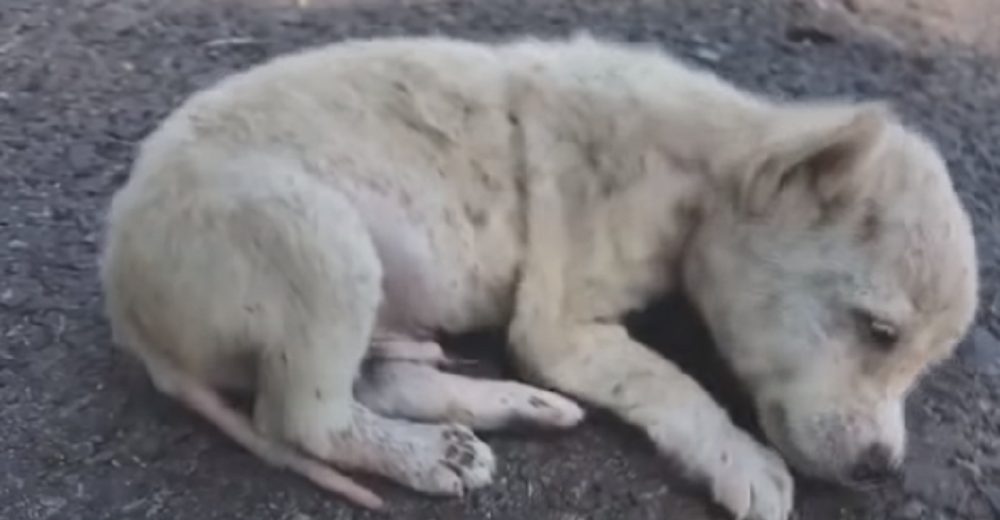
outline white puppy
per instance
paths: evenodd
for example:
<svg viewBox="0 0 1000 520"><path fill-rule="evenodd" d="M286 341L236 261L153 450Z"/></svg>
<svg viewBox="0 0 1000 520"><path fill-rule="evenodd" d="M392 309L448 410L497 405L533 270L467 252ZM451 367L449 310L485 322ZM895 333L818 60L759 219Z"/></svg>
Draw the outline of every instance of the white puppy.
<svg viewBox="0 0 1000 520"><path fill-rule="evenodd" d="M479 381L443 372L434 333L507 326L511 354L527 379L614 413L646 433L663 453L678 460L737 518L784 520L792 509L793 483L783 459L742 431L694 380L629 336L619 319L667 290L685 290L702 311L724 355L752 394L769 438L792 467L811 475L845 482L874 480L898 468L904 452L903 399L925 368L949 354L972 320L977 301L977 264L970 224L937 151L881 104L840 101L782 103L747 93L656 50L578 37L560 41L521 40L491 45L437 38L400 38L345 42L277 58L193 96L145 141L130 179L111 204L102 274L115 339L142 359L159 389L184 401L260 457L295 470L357 502L377 508L380 499L335 472L332 467L376 472L423 492L456 495L491 482L495 466L491 450L470 431L523 422L566 428L582 420L581 408L563 396L514 382ZM255 391L253 422L218 398L221 388Z"/></svg>

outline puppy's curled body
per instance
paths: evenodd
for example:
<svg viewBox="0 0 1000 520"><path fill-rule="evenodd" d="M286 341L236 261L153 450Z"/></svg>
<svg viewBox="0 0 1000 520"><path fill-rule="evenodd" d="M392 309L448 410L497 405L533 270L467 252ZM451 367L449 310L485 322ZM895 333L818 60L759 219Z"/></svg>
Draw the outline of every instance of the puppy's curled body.
<svg viewBox="0 0 1000 520"><path fill-rule="evenodd" d="M115 341L139 355L161 388L186 402L263 458L289 465L362 503L377 504L372 496L276 447L289 446L339 467L369 470L428 493L456 495L489 483L495 468L492 452L463 425L491 425L526 417L565 428L579 422L583 412L562 397L521 386L479 386L457 398L447 394L472 382L393 364L413 362L399 348L420 347L411 357L437 357L433 334L506 326L514 361L532 380L609 410L647 433L659 450L678 459L735 517L786 520L792 506L793 486L784 459L806 473L835 480L888 471L903 459L903 399L924 369L948 355L973 319L978 285L972 229L936 149L879 103L775 101L747 93L656 50L579 38L482 44L437 37L349 41L279 57L192 96L144 142L130 178L112 200L101 270ZM738 429L695 381L627 335L620 318L667 290L685 290L705 316L724 356L752 394L768 435L785 459ZM254 392L253 432L211 396L225 387ZM426 403L411 403L395 384L409 380L438 393ZM391 351L395 357L364 381L364 356ZM478 416L469 396L486 393L492 410ZM511 409L513 401L547 411ZM443 424L410 422L432 416Z"/></svg>

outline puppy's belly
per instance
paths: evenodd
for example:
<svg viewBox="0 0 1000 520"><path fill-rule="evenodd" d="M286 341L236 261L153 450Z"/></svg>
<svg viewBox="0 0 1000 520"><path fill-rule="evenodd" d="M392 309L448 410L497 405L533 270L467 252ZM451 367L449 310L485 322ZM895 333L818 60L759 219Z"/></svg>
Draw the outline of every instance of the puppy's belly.
<svg viewBox="0 0 1000 520"><path fill-rule="evenodd" d="M443 211L426 212L415 217L412 210L405 211L382 196L360 198L364 201L362 210L382 265L384 298L380 310L378 330L418 338L430 338L436 331L460 332L481 327L498 325L508 318L516 266L507 235L503 230L481 230L455 218L434 218ZM495 250L505 250L507 254L495 254Z"/></svg>

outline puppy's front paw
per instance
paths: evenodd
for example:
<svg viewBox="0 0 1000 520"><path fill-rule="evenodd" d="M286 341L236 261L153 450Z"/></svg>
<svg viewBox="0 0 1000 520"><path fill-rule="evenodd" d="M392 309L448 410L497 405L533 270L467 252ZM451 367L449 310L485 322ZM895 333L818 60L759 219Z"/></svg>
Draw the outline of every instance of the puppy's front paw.
<svg viewBox="0 0 1000 520"><path fill-rule="evenodd" d="M714 499L740 520L788 520L793 507L794 489L793 480L783 460L774 452L759 443L743 431L733 428L717 446L712 447L714 457L707 461L706 476Z"/></svg>

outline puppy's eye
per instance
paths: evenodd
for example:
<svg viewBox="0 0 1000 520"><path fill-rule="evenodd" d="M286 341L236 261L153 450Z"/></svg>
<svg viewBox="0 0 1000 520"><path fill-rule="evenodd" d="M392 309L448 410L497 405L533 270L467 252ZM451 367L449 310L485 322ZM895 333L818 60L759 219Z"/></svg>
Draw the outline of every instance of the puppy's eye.
<svg viewBox="0 0 1000 520"><path fill-rule="evenodd" d="M899 340L899 330L895 325L866 311L856 311L856 315L859 321L860 326L869 340L875 345L886 350L892 348Z"/></svg>

